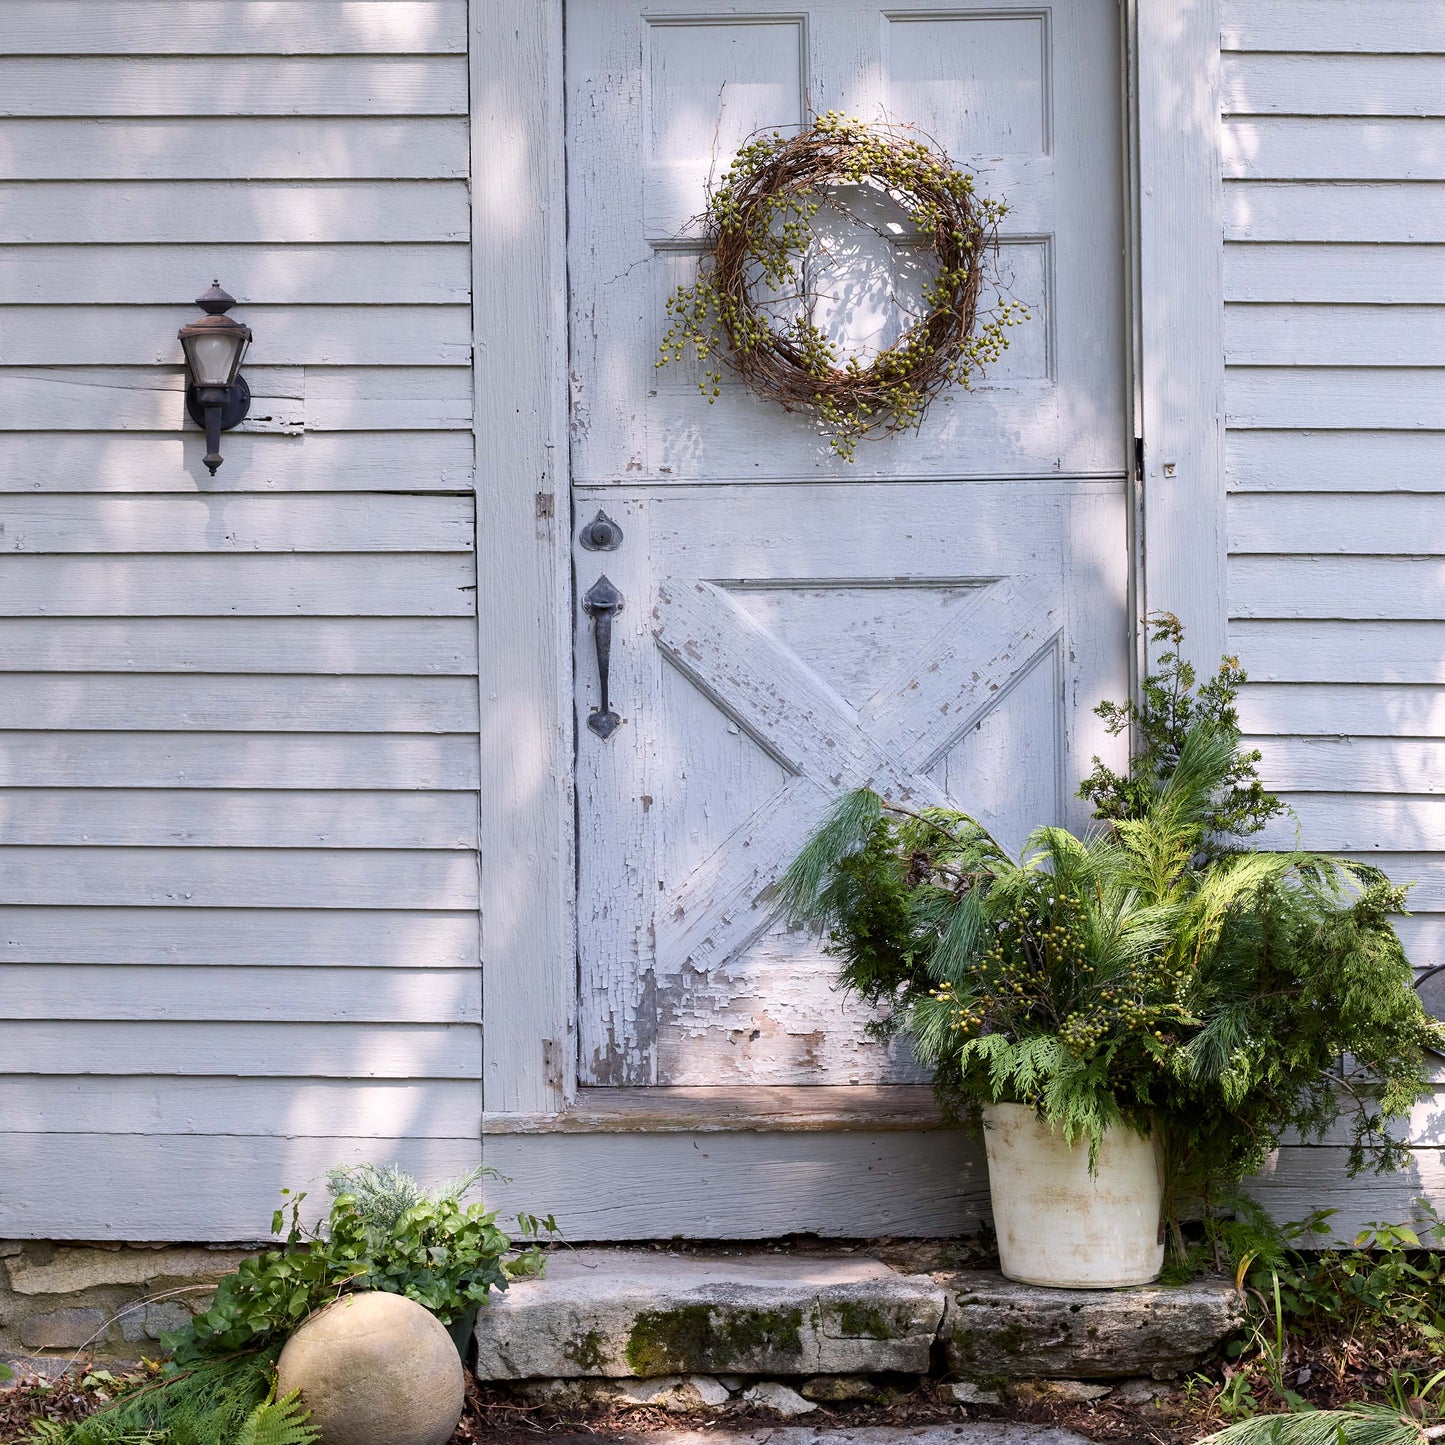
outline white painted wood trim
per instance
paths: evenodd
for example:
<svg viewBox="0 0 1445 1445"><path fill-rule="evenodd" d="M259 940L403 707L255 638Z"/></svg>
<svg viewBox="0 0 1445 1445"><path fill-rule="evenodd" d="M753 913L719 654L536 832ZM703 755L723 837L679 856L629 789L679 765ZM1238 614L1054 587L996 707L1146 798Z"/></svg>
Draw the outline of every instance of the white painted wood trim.
<svg viewBox="0 0 1445 1445"><path fill-rule="evenodd" d="M570 604L562 0L470 0L470 39L480 715L481 925L484 995L484 1094L490 1111L545 1113L561 1110L575 1087L575 977Z"/></svg>
<svg viewBox="0 0 1445 1445"><path fill-rule="evenodd" d="M1223 435L1223 212L1220 123L1220 21L1218 0L1134 0L1132 21L1133 61L1130 78L1137 156L1138 353L1135 359L1144 446L1140 597L1144 610L1174 612L1188 628L1187 652L1203 672L1212 672L1227 645Z"/></svg>

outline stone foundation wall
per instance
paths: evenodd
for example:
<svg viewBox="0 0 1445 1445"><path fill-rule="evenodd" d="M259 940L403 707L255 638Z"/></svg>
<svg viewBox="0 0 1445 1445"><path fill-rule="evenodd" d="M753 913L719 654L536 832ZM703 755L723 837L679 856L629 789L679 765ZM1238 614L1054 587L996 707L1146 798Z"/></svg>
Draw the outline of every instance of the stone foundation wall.
<svg viewBox="0 0 1445 1445"><path fill-rule="evenodd" d="M0 1360L63 1364L79 1352L99 1360L134 1360L159 1353L159 1332L181 1327L192 1315L208 1307L217 1282L253 1251L234 1246L168 1245L0 1240Z"/></svg>

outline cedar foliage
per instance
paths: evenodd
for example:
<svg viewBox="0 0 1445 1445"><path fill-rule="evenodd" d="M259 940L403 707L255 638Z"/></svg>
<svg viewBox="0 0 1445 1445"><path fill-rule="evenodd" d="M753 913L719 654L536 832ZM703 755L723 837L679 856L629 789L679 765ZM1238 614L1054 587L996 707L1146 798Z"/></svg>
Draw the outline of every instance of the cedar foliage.
<svg viewBox="0 0 1445 1445"><path fill-rule="evenodd" d="M65 1425L37 1422L31 1437L32 1445L312 1445L320 1433L308 1423L308 1414L295 1393L278 1402L273 1398L276 1349L206 1362L187 1370L165 1375L128 1393L80 1423Z"/></svg>
<svg viewBox="0 0 1445 1445"><path fill-rule="evenodd" d="M934 808L913 812L864 789L846 796L788 870L781 888L793 921L825 932L845 986L886 1013L880 1031L906 1030L946 1100L968 1113L991 1101L1029 1104L1068 1138L1096 1146L1113 1123L1159 1134L1167 1167L1166 1206L1182 1254L1173 1201L1184 1188L1211 1203L1262 1163L1288 1130L1316 1138L1348 1113L1351 1169L1398 1167L1404 1151L1383 1129L1422 1095L1423 1050L1445 1043L1413 992L1410 966L1389 920L1404 910L1404 892L1375 867L1305 851L1252 851L1237 844L1281 809L1254 772L1257 755L1242 749L1234 700L1244 676L1228 658L1214 680L1199 690L1178 649L1183 630L1170 618L1158 620L1154 637L1169 644L1137 710L1105 703L1100 715L1133 727L1137 750L1126 778L1098 763L1084 790L1100 810L1101 826L1082 839L1060 827L1039 827L1015 860L967 813Z"/></svg>

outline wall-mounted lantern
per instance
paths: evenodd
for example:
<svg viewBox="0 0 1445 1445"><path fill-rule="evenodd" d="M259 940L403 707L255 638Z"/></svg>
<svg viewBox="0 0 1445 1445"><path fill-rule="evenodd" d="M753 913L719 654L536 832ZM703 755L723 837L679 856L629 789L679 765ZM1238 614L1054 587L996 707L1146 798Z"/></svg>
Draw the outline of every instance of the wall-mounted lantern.
<svg viewBox="0 0 1445 1445"><path fill-rule="evenodd" d="M215 282L195 302L207 315L182 327L178 334L184 350L190 381L185 398L189 416L206 431L207 453L203 459L213 477L223 460L219 451L220 431L236 427L247 415L250 403L250 390L239 369L252 336L251 328L224 314L236 301Z"/></svg>

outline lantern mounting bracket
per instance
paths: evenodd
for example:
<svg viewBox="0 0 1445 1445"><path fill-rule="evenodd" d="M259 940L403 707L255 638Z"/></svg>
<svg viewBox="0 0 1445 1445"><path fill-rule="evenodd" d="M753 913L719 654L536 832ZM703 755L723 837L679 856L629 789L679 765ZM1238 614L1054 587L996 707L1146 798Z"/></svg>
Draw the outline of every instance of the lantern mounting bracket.
<svg viewBox="0 0 1445 1445"><path fill-rule="evenodd" d="M244 376L238 376L229 388L220 389L226 399L220 403L220 430L229 430L240 424L248 416L251 399L251 391ZM206 402L202 400L203 393L210 392L213 388L202 388L192 383L187 386L185 401L187 414L196 425L202 428L206 426Z"/></svg>

